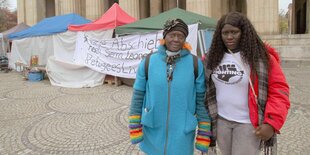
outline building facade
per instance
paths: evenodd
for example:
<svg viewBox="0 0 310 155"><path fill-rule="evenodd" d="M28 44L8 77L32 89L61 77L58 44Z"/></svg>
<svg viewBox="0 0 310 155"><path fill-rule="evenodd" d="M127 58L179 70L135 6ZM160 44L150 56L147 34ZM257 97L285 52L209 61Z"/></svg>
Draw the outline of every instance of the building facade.
<svg viewBox="0 0 310 155"><path fill-rule="evenodd" d="M309 34L310 32L310 0L292 0L292 4L289 7L289 22L290 34Z"/></svg>
<svg viewBox="0 0 310 155"><path fill-rule="evenodd" d="M238 11L243 13L251 20L257 31L261 34L279 34L278 0L204 0L17 0L18 23L23 22L29 25L33 25L44 18L57 15L61 15L69 13L76 13L90 20L94 20L100 17L114 2L118 2L122 9L123 9L130 15L138 19L146 18L148 17L157 15L162 12L177 7L206 16L213 18L218 19L223 15L231 11ZM306 1L310 0L303 0Z"/></svg>

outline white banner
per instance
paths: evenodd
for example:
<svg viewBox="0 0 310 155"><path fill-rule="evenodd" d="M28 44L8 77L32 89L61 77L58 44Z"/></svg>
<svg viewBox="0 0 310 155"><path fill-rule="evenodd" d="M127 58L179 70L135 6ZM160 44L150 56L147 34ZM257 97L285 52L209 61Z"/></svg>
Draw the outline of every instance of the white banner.
<svg viewBox="0 0 310 155"><path fill-rule="evenodd" d="M112 75L119 77L130 78L135 78L138 66L140 62L146 55L152 51L155 51L157 46L159 46L159 41L162 37L162 31L140 35L132 35L121 37L109 39L100 40L92 38L83 32L79 32L77 38L76 50L75 53L74 60L76 63L85 65L96 71L107 74ZM192 53L196 55L197 40L198 24L194 24L189 26L189 34L186 40L188 42L192 45Z"/></svg>

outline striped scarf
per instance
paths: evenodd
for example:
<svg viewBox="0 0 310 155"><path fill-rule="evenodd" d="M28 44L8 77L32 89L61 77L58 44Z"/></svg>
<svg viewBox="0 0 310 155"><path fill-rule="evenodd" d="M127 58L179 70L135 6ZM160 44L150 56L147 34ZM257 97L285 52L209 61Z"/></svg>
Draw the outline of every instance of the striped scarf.
<svg viewBox="0 0 310 155"><path fill-rule="evenodd" d="M213 134L211 138L210 148L211 147L215 147L216 143L217 121L218 117L217 108L216 93L216 89L214 84L211 78L212 70L208 69L205 64L206 89L207 87L206 93L206 97L205 104L208 110L209 110L209 114L211 118L211 130ZM257 97L259 108L259 121L260 125L263 122L264 118L265 105L266 105L268 89L268 71L265 65L262 60L258 60L258 66L256 67L258 80L258 92ZM265 155L271 154L275 155L276 153L276 134L274 134L274 136L267 141L266 142L262 141L260 147L262 151L263 151ZM207 64L208 59L205 59L204 63Z"/></svg>

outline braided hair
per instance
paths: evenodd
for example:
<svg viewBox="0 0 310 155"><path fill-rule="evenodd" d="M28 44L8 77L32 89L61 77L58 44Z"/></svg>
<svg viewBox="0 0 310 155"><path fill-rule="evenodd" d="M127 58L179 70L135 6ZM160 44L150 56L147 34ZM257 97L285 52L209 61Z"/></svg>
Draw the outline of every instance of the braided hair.
<svg viewBox="0 0 310 155"><path fill-rule="evenodd" d="M207 63L208 69L214 70L220 63L224 56L225 52L227 49L222 39L221 32L225 24L229 24L240 29L242 34L241 35L239 46L242 59L242 61L248 64L252 70L253 73L256 73L258 65L258 59L262 60L268 69L268 57L267 50L264 44L258 35L254 27L246 16L238 12L231 12L221 17L222 18L218 21L216 29L214 33L212 43L210 49L208 53L208 59Z"/></svg>

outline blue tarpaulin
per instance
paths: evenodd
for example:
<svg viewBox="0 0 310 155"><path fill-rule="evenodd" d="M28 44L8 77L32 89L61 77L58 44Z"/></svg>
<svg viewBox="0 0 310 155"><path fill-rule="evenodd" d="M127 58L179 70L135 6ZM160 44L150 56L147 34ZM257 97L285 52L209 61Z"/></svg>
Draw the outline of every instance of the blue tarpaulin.
<svg viewBox="0 0 310 155"><path fill-rule="evenodd" d="M10 39L20 39L29 37L40 36L44 36L53 34L58 33L64 32L68 30L68 26L72 24L76 25L89 23L91 21L87 19L76 14L67 14L65 15L57 16L46 18L40 21L40 22L33 26L29 28L19 32L11 34L7 37Z"/></svg>

